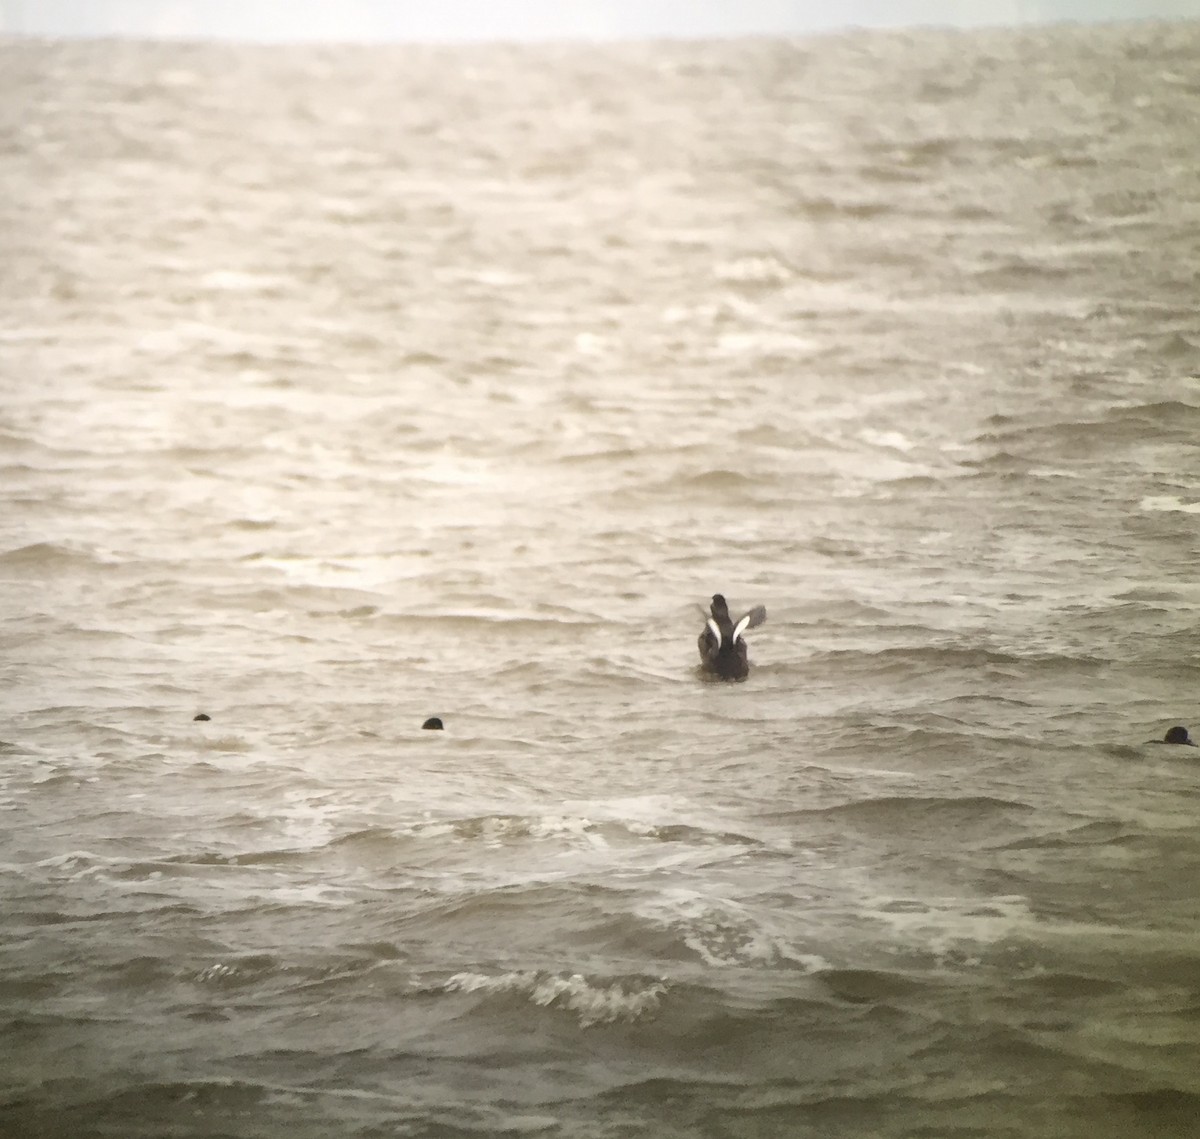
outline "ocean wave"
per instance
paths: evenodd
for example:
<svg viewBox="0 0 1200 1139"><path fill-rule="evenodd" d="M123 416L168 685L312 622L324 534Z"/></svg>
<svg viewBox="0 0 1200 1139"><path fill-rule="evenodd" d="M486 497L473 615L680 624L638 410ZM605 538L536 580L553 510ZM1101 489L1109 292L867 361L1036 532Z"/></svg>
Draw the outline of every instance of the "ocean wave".
<svg viewBox="0 0 1200 1139"><path fill-rule="evenodd" d="M1124 991L1127 987L1126 983L1115 979L1086 974L1058 970L1039 973L1033 976L1013 981L1014 987L1030 989L1051 999L1087 999L1107 996Z"/></svg>
<svg viewBox="0 0 1200 1139"><path fill-rule="evenodd" d="M40 869L51 871L55 876L74 878L95 873L119 864L121 860L84 850L74 850L47 857L37 862L36 866Z"/></svg>
<svg viewBox="0 0 1200 1139"><path fill-rule="evenodd" d="M1116 406L1094 418L1025 425L979 435L973 441L975 445L996 448L993 454L964 464L985 471L1008 468L1028 473L1024 465L1031 463L1033 456L1053 455L1060 465L1066 460L1095 459L1097 448L1193 440L1200 426L1200 408L1174 399L1148 403Z"/></svg>
<svg viewBox="0 0 1200 1139"><path fill-rule="evenodd" d="M1045 849L1057 849L1098 845L1108 847L1132 843L1152 838L1143 831L1136 830L1128 823L1118 820L1097 820L1062 831L1057 831L1019 838L998 846L1002 850Z"/></svg>
<svg viewBox="0 0 1200 1139"><path fill-rule="evenodd" d="M583 1028L618 1022L633 1023L651 1018L658 1013L668 992L668 985L660 979L635 976L616 978L589 977L578 973L564 975L537 971L518 971L498 974L471 972L456 973L441 983L440 991L446 994L480 995L487 999L515 996L534 1006L570 1013Z"/></svg>
<svg viewBox="0 0 1200 1139"><path fill-rule="evenodd" d="M923 645L893 646L870 649L827 649L814 654L812 661L826 665L865 668L873 672L893 672L908 675L948 671L967 671L979 680L990 675L1010 675L1018 669L1023 673L1031 670L1058 673L1065 667L1097 670L1107 666L1109 660L1098 654L1036 651L1021 653L984 645L954 644L927 644Z"/></svg>
<svg viewBox="0 0 1200 1139"><path fill-rule="evenodd" d="M1200 358L1200 344L1179 333L1175 332L1165 337L1159 344L1158 352L1164 358L1190 361Z"/></svg>
<svg viewBox="0 0 1200 1139"><path fill-rule="evenodd" d="M112 1088L111 1081L97 1081L87 1084L92 1094L84 1095L69 1086L76 1082L69 1078L56 1081L59 1086L50 1089L58 1106L53 1123L46 1119L32 1134L86 1134L98 1119L118 1121L129 1136L149 1136L148 1126L160 1128L159 1135L185 1135L192 1129L178 1120L180 1113L195 1117L217 1117L226 1112L234 1119L249 1111L260 1110L265 1102L274 1097L270 1087L250 1080L214 1078L210 1079L121 1082ZM35 1121L41 1113L33 1105L23 1104L20 1114ZM54 1130L43 1130L49 1124Z"/></svg>
<svg viewBox="0 0 1200 1139"><path fill-rule="evenodd" d="M995 259L989 256L983 264L971 271L972 277L980 284L991 287L1012 287L1024 289L1044 283L1052 283L1071 276L1075 270L1062 258L1056 257L1052 252L1041 255L1011 255Z"/></svg>
<svg viewBox="0 0 1200 1139"><path fill-rule="evenodd" d="M377 848L418 839L431 839L456 843L480 843L497 846L534 840L567 840L573 843L581 842L588 847L648 842L666 844L751 847L761 845L759 841L740 833L710 829L686 823L651 823L594 818L582 815L520 815L486 814L472 817L422 821L398 828L373 827L338 837L330 843L331 847Z"/></svg>
<svg viewBox="0 0 1200 1139"><path fill-rule="evenodd" d="M618 492L632 502L643 502L665 496L691 502L697 494L717 502L750 502L760 493L774 497L776 481L774 476L727 468L705 467L701 469L683 469L666 478L640 484Z"/></svg>
<svg viewBox="0 0 1200 1139"><path fill-rule="evenodd" d="M62 542L37 542L0 552L0 568L20 569L23 573L36 572L51 572L82 568L91 568L112 564L108 559L78 543Z"/></svg>
<svg viewBox="0 0 1200 1139"><path fill-rule="evenodd" d="M1129 422L1154 428L1156 435L1162 428L1183 431L1193 438L1200 427L1200 405L1191 404L1178 400L1162 400L1153 402L1123 405L1112 409L1104 416L1108 422L1123 423Z"/></svg>
<svg viewBox="0 0 1200 1139"><path fill-rule="evenodd" d="M255 745L254 741L247 737L225 733L209 735L206 731L188 738L188 743L196 750L201 752L208 751L217 753L238 754L248 753L254 750Z"/></svg>
<svg viewBox="0 0 1200 1139"><path fill-rule="evenodd" d="M583 866L615 858L632 863L644 858L657 863L740 857L744 852L765 849L763 841L744 834L682 822L655 823L571 815L483 815L418 821L398 826L377 825L332 835L324 824L288 843L252 849L190 851L147 860L103 858L82 852L49 861L46 869L66 877L99 875L132 882L176 878L206 880L222 867L250 871L273 868L289 872L349 873L354 881L418 863L425 867L452 866L479 852L493 851L513 858L576 855L584 861L573 864L575 873ZM246 879L237 891L272 902L286 902L289 889L319 904L342 904L346 896L339 886ZM469 896L441 903L469 920L476 900ZM532 873L529 900L533 904L541 877L554 868ZM507 872L498 863L495 872L503 881ZM519 894L508 901L519 908ZM566 865L553 874L569 873Z"/></svg>
<svg viewBox="0 0 1200 1139"><path fill-rule="evenodd" d="M809 972L827 963L783 924L760 914L756 908L732 899L709 896L680 886L658 891L655 895L630 900L630 912L619 919L629 927L621 932L631 943L657 946L657 955L665 959L697 960L710 967L756 966Z"/></svg>
<svg viewBox="0 0 1200 1139"><path fill-rule="evenodd" d="M1200 498L1185 498L1179 495L1170 495L1160 494L1144 496L1139 503L1139 509L1146 512L1175 512L1189 514L1200 513Z"/></svg>
<svg viewBox="0 0 1200 1139"><path fill-rule="evenodd" d="M1182 1137L1193 1133L1200 1115L1200 1092L1191 1087L1185 1088L1166 1085L1161 1077L1149 1076L1150 1080L1158 1086L1145 1090L1113 1091L1102 1093L1099 1097L1117 1117L1118 1125L1129 1128L1123 1134L1136 1134L1136 1129L1147 1127L1145 1134L1163 1137L1176 1135Z"/></svg>
<svg viewBox="0 0 1200 1139"><path fill-rule="evenodd" d="M928 817L931 821L938 816L953 816L961 818L979 818L999 812L1024 814L1036 809L1030 805L1019 801L987 796L882 796L848 802L824 808L808 808L786 813L778 817L799 817L813 815L872 818L881 816L891 818L900 813L907 815L910 819L914 816Z"/></svg>
<svg viewBox="0 0 1200 1139"><path fill-rule="evenodd" d="M220 961L211 962L192 973L188 979L197 986L216 987L225 990L238 989L256 985L265 979L279 976L288 969L288 963L283 957L269 953L259 953L227 958Z"/></svg>
<svg viewBox="0 0 1200 1139"><path fill-rule="evenodd" d="M858 1004L871 1004L888 1003L898 999L913 998L936 989L939 983L931 980L890 970L874 969L824 969L814 972L814 978L839 999Z"/></svg>
<svg viewBox="0 0 1200 1139"><path fill-rule="evenodd" d="M880 219L897 212L896 201L891 198L886 199L862 197L807 196L795 199L789 207L789 212L814 220L846 218L863 221Z"/></svg>
<svg viewBox="0 0 1200 1139"><path fill-rule="evenodd" d="M788 283L796 274L794 267L782 258L774 254L744 256L717 263L713 269L714 276L719 280L742 286L763 286L773 288Z"/></svg>

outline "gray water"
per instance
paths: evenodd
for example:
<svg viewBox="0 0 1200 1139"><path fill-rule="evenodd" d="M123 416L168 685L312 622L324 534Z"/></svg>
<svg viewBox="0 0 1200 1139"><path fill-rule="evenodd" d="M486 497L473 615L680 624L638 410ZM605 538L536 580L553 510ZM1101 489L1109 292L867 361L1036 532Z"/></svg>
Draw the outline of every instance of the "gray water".
<svg viewBox="0 0 1200 1139"><path fill-rule="evenodd" d="M1192 1136L1200 1113L1200 751L1145 743L1197 716L1200 372L1200 24L606 46L323 48L0 40L0 487L0 1132L16 1137L640 1136ZM767 610L743 684L698 675L699 604L716 591Z"/></svg>

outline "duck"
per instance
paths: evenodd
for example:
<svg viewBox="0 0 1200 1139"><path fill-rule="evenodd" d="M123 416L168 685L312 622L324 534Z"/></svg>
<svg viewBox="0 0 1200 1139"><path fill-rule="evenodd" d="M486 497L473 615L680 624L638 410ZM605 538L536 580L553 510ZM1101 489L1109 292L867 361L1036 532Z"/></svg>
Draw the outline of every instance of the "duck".
<svg viewBox="0 0 1200 1139"><path fill-rule="evenodd" d="M1168 729L1162 740L1148 741L1155 744L1181 745L1196 747L1196 743L1191 739L1187 728L1181 725L1177 725Z"/></svg>
<svg viewBox="0 0 1200 1139"><path fill-rule="evenodd" d="M766 618L766 608L760 605L746 612L734 623L731 619L725 597L719 593L712 596L709 616L698 638L698 645L702 670L724 680L744 680L749 672L746 641L743 636L744 631L762 624Z"/></svg>

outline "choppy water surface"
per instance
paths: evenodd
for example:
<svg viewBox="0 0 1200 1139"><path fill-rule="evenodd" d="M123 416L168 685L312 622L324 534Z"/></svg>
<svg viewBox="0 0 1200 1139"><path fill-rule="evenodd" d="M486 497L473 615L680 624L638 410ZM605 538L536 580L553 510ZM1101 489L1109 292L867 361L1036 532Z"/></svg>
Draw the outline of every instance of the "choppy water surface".
<svg viewBox="0 0 1200 1139"><path fill-rule="evenodd" d="M1200 1109L1200 751L1143 744L1177 722L1197 729L1200 189L1200 24L599 47L290 48L5 41L1 47L0 640L0 1118L7 1136L220 1136L1156 1136L1192 1134ZM768 609L745 684L706 683L696 675L697 604L716 591Z"/></svg>

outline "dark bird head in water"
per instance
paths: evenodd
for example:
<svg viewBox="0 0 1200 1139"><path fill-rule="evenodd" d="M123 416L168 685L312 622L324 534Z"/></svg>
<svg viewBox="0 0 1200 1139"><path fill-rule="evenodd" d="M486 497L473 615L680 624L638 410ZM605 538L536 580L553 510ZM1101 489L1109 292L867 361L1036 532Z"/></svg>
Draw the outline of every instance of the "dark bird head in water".
<svg viewBox="0 0 1200 1139"><path fill-rule="evenodd" d="M211 717L207 714L202 712L193 717L193 721L210 721Z"/></svg>
<svg viewBox="0 0 1200 1139"><path fill-rule="evenodd" d="M1183 726L1173 726L1166 733L1162 742L1169 744L1175 744L1191 746L1197 746L1189 737L1188 729Z"/></svg>
<svg viewBox="0 0 1200 1139"><path fill-rule="evenodd" d="M706 672L725 680L740 680L745 678L749 671L746 642L742 634L747 630L762 624L767 617L764 606L757 606L741 616L736 623L732 621L726 600L722 594L712 596L709 616L698 639L698 645L702 667Z"/></svg>
<svg viewBox="0 0 1200 1139"><path fill-rule="evenodd" d="M431 730L443 730L444 726L440 718L435 716L427 719L422 725L422 729Z"/></svg>

